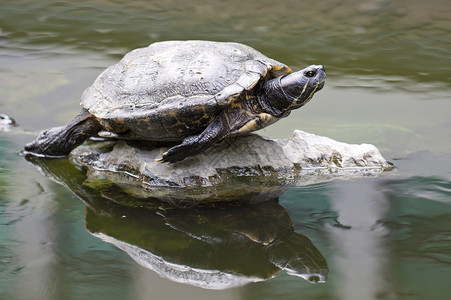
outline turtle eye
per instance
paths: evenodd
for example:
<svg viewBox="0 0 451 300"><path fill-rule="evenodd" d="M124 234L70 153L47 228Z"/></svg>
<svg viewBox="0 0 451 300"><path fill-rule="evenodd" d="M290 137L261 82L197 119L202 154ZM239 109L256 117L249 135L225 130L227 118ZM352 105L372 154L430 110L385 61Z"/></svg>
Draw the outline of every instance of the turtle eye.
<svg viewBox="0 0 451 300"><path fill-rule="evenodd" d="M306 71L304 74L305 76L310 78L315 76L316 75L316 71L312 71L312 70L310 71Z"/></svg>

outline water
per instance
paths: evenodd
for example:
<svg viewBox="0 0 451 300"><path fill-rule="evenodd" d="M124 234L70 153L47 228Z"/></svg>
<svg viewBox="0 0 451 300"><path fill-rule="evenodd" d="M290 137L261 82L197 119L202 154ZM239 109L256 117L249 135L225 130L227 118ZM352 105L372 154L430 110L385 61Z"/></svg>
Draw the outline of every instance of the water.
<svg viewBox="0 0 451 300"><path fill-rule="evenodd" d="M204 3L200 1L166 1L162 2L97 0L69 2L63 1L0 0L0 111L15 118L20 127L0 127L0 299L176 299L442 299L450 299L451 253L451 96L451 4L447 1L306 1L260 2L227 1ZM156 41L174 39L202 39L243 42L297 69L313 64L324 64L328 72L327 86L305 107L295 112L288 118L265 129L262 134L274 137L287 137L296 128L350 143L371 143L377 145L385 157L396 165L396 170L378 177L332 182L289 190L281 196L274 216L285 215L294 223L294 233L308 239L326 261L329 272L326 284L313 284L284 270L273 273L273 278L222 290L210 290L172 281L144 267L110 242L91 234L89 230L95 223L109 237L143 241L155 236L171 250L186 244L177 243L171 248L171 240L163 231L150 233L131 222L113 232L119 214L87 205L70 189L51 180L17 153L41 129L66 123L77 113L79 96L103 69L117 61L127 51ZM177 226L190 234L215 228L230 229L222 223L211 223L214 218L202 211L209 223L204 228ZM63 161L54 168L72 180L78 180ZM233 261L233 254L224 252L215 262ZM250 218L238 231L246 233L256 219ZM248 268L261 266L262 259L244 265ZM177 215L175 219L183 223L185 217Z"/></svg>

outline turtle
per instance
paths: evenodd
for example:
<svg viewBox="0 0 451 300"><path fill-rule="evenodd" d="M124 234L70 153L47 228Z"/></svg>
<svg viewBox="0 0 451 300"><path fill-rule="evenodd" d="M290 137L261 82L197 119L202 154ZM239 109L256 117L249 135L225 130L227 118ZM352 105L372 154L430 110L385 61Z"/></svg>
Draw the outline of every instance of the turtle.
<svg viewBox="0 0 451 300"><path fill-rule="evenodd" d="M312 65L295 73L286 65L268 57L251 47L240 43L191 40L187 41L166 41L153 43L147 47L133 50L125 55L120 61L103 71L89 88L82 94L80 102L82 110L69 125L43 130L34 141L25 145L25 151L31 154L48 157L59 157L64 156L91 136L122 139L171 143L171 146L157 161L173 163L202 152L229 136L249 133L267 126L289 115L291 111L305 105L325 84L326 73L323 65Z"/></svg>

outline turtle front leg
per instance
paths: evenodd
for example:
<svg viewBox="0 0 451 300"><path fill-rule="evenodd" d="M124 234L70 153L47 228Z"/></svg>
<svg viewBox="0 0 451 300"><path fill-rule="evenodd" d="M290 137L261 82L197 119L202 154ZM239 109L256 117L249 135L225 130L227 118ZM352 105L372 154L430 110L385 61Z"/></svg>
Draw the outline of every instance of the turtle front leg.
<svg viewBox="0 0 451 300"><path fill-rule="evenodd" d="M174 163L182 160L190 156L195 155L204 151L216 142L217 142L224 138L228 134L230 130L228 127L227 123L224 123L226 118L222 114L216 118L203 132L198 135L189 136L184 139L182 143L167 150L160 159L156 159L156 161L161 162L167 162Z"/></svg>
<svg viewBox="0 0 451 300"><path fill-rule="evenodd" d="M75 118L72 122L65 126L51 128L42 131L39 135L33 142L26 144L24 148L29 154L48 157L58 157L68 155L70 151L85 141L88 137L96 134L102 127L93 115L90 114L87 110L83 109Z"/></svg>
<svg viewBox="0 0 451 300"><path fill-rule="evenodd" d="M253 114L245 110L235 110L234 111L228 110L223 111L201 134L190 136L184 139L182 143L171 148L163 154L162 158L156 160L160 162L168 162L173 163L202 152L207 149L215 143L218 142L227 136L231 135L248 133L262 128L276 121L278 119L266 113Z"/></svg>

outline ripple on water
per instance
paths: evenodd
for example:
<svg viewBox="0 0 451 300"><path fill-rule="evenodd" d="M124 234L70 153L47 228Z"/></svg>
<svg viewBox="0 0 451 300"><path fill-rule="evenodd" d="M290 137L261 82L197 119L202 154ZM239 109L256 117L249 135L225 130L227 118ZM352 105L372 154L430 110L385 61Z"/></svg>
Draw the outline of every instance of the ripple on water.
<svg viewBox="0 0 451 300"><path fill-rule="evenodd" d="M330 206L330 197L335 185L334 181L300 187L292 187L280 197L280 204L287 210L295 225L295 229L301 233L312 230L318 232L324 229L323 226L327 224L334 226L338 226L337 219L337 213Z"/></svg>
<svg viewBox="0 0 451 300"><path fill-rule="evenodd" d="M27 46L46 45L52 49L41 49L43 53L69 47L117 55L132 49L145 46L155 41L177 39L203 39L244 42L288 64L297 66L324 61L337 73L344 75L359 69L386 76L400 76L429 81L436 81L449 84L449 70L451 51L448 42L451 38L450 6L439 0L432 0L425 3L418 1L409 4L408 8L401 2L371 1L371 4L348 5L331 0L308 3L308 9L300 9L304 4L297 1L286 1L283 6L274 1L264 0L256 7L253 3L236 0L207 4L199 0L183 2L172 0L152 4L145 1L132 0L126 3L111 1L79 1L23 0L19 1L3 1L0 5L1 35L4 39L3 44L7 47L11 39ZM420 75L428 72L428 76ZM283 19L289 22L279 22Z"/></svg>
<svg viewBox="0 0 451 300"><path fill-rule="evenodd" d="M410 257L410 259L428 258L431 262L450 265L451 263L451 213L451 182L439 177L413 177L401 180L392 181L385 186L384 190L391 207L389 216L383 221L384 225L390 229L389 239L394 242L393 246L401 257Z"/></svg>

